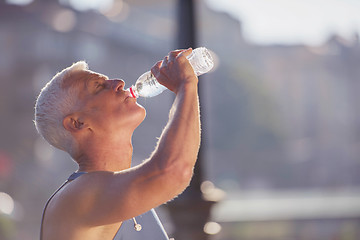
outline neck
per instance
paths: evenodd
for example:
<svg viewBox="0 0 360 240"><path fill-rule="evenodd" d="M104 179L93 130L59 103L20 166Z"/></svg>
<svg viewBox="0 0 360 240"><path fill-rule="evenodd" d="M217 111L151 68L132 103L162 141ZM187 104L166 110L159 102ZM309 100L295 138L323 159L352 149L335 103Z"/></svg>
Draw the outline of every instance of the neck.
<svg viewBox="0 0 360 240"><path fill-rule="evenodd" d="M86 144L86 147L81 149L80 154L76 157L76 161L79 165L79 171L89 172L96 171L109 171L114 172L119 171L130 168L131 164L133 149L131 141L131 137L130 140L126 142L124 141L113 143L101 141L98 143L94 142Z"/></svg>

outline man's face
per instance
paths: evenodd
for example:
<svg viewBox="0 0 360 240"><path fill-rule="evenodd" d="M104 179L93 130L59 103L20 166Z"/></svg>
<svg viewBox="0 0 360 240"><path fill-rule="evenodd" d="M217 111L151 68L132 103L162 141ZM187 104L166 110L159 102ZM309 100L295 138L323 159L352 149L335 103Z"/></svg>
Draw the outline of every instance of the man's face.
<svg viewBox="0 0 360 240"><path fill-rule="evenodd" d="M145 109L137 103L135 98L131 97L130 91L124 91L124 81L119 79L109 80L106 76L89 71L82 71L77 73L76 73L71 77L74 84L71 87L79 88L79 100L76 106L77 112L80 112L91 125L108 133L126 129L133 131L143 120L145 117Z"/></svg>

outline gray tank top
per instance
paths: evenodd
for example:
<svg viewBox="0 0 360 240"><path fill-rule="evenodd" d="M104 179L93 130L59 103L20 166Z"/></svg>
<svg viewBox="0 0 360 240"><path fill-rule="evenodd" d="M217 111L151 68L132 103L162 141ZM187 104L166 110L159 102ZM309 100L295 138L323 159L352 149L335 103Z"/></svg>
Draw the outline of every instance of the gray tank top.
<svg viewBox="0 0 360 240"><path fill-rule="evenodd" d="M115 236L113 240L141 240L145 239L150 240L169 240L167 234L154 209L151 210L143 214L136 217L137 223L141 225L141 230L137 232L134 228L134 223L131 219L124 221ZM82 175L88 172L74 172L60 188L56 190L48 200L44 208L42 217L40 233L40 240L42 240L43 224L45 212L48 205L50 201L61 188L67 183L73 180Z"/></svg>

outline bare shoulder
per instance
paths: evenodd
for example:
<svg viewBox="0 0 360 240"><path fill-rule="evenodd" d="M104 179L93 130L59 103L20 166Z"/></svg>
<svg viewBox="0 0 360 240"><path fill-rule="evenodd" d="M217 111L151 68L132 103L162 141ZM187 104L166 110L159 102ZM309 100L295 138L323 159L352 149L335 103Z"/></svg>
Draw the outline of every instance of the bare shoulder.
<svg viewBox="0 0 360 240"><path fill-rule="evenodd" d="M109 178L112 173L102 173L100 172L95 174L93 173L85 174L66 184L63 188L58 191L50 202L46 210L44 219L43 232L44 239L79 239L91 233L91 236L95 236L99 235L103 236L108 234L111 236L115 234L121 222L117 222L112 224L103 224L100 229L93 222L89 221L87 213L90 209L94 208L95 200L98 194L101 194L100 190Z"/></svg>
<svg viewBox="0 0 360 240"><path fill-rule="evenodd" d="M54 210L58 210L65 214L69 212L71 213L71 217L75 218L77 214L82 215L82 212L86 212L88 208L92 208L92 202L95 197L101 196L103 190L104 190L111 180L113 173L109 172L91 172L83 175L68 183L56 194L54 198L50 204L54 206Z"/></svg>

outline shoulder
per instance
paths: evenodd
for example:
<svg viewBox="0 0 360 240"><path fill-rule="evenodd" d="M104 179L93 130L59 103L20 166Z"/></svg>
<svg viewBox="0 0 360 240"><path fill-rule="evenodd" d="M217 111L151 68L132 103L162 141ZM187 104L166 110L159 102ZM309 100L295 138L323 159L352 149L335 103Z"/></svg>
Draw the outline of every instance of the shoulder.
<svg viewBox="0 0 360 240"><path fill-rule="evenodd" d="M67 184L65 186L58 194L57 198L64 204L68 206L79 203L83 206L86 206L86 202L90 200L94 197L101 195L101 193L111 181L111 179L114 173L108 172L98 171L100 172L93 172L84 174L71 181Z"/></svg>
<svg viewBox="0 0 360 240"><path fill-rule="evenodd" d="M89 173L82 175L77 178L73 180L68 182L64 187L57 192L49 204L49 212L56 212L56 216L61 216L65 218L70 218L74 219L78 216L82 216L88 209L93 207L92 203L95 197L101 196L101 191L107 183L108 176L112 175L112 173L102 172L97 172L95 173Z"/></svg>

